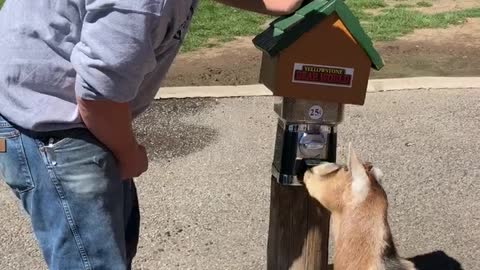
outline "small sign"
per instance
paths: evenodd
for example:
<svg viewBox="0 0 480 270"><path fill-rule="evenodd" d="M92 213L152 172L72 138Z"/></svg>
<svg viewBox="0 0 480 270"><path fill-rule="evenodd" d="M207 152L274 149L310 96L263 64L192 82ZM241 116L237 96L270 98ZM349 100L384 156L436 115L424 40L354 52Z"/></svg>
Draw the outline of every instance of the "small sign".
<svg viewBox="0 0 480 270"><path fill-rule="evenodd" d="M342 87L346 87L351 88L353 79L354 72L353 68L338 67L295 63L293 73L293 83L300 83L322 85Z"/></svg>
<svg viewBox="0 0 480 270"><path fill-rule="evenodd" d="M320 106L316 105L314 105L309 109L308 114L311 119L316 120L321 119L323 115L323 110Z"/></svg>
<svg viewBox="0 0 480 270"><path fill-rule="evenodd" d="M5 153L6 151L6 139L2 138L0 138L0 153Z"/></svg>

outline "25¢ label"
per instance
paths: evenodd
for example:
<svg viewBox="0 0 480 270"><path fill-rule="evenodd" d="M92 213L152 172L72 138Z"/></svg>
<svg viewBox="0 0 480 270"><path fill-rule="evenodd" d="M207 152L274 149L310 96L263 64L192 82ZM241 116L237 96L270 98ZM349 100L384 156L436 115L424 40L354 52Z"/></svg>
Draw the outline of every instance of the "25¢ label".
<svg viewBox="0 0 480 270"><path fill-rule="evenodd" d="M317 120L322 118L323 114L323 110L319 105L315 105L311 107L310 108L308 111L308 116L311 118L309 119Z"/></svg>

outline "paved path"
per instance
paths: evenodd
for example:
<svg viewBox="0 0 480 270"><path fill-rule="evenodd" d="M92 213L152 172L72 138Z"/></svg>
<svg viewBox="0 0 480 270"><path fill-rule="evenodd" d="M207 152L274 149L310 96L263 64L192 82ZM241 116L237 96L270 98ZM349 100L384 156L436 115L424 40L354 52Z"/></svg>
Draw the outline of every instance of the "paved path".
<svg viewBox="0 0 480 270"><path fill-rule="evenodd" d="M144 142L148 145L152 160L149 171L137 181L141 198L142 212L142 238L135 269L261 270L265 269L269 203L270 166L276 122L276 117L272 110L272 97L247 97L249 98L159 100L136 124ZM451 90L424 90L369 93L365 107L347 106L344 123L339 128L340 159L344 157L344 147L351 140L363 157L377 164L386 174L384 185L390 199L390 220L399 251L407 257L438 251L442 251L462 264L465 270L480 270L480 164L480 89ZM12 195L0 183L0 269L45 269L31 236L29 227L20 213Z"/></svg>
<svg viewBox="0 0 480 270"><path fill-rule="evenodd" d="M367 92L374 92L397 91L407 89L414 90L437 89L476 89L480 88L480 77L414 77L410 78L375 79L369 80ZM210 97L235 97L258 96L271 96L272 92L268 88L261 84L256 84L252 85L224 86L197 86L175 87L166 87L161 89L156 96L157 99L174 98Z"/></svg>

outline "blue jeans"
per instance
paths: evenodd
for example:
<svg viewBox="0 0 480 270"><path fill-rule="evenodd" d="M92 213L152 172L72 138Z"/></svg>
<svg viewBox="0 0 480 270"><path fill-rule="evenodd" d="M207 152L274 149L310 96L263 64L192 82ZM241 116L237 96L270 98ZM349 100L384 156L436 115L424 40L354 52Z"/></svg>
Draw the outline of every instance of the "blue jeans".
<svg viewBox="0 0 480 270"><path fill-rule="evenodd" d="M14 126L0 115L0 176L19 199L30 218L33 231L49 269L54 270L118 270L131 269L131 263L137 249L140 217L136 190L133 180L121 180L115 158L107 148L102 144L86 129L80 129L43 133L26 131Z"/></svg>

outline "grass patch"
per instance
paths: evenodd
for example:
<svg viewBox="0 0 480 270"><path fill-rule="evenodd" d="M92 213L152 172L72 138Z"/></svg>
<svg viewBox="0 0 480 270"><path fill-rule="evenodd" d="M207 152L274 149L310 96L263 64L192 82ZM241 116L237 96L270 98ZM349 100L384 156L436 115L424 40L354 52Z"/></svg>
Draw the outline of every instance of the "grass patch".
<svg viewBox="0 0 480 270"><path fill-rule="evenodd" d="M393 7L398 8L409 8L414 7L414 5L402 3L398 4L397 4Z"/></svg>
<svg viewBox="0 0 480 270"><path fill-rule="evenodd" d="M262 29L262 25L267 21L268 17L249 12L242 11L219 4L211 0L203 0L199 2L199 6L194 17L185 41L182 47L183 52L189 51L201 47L211 47L216 43L229 41L238 36L254 35L260 33Z"/></svg>
<svg viewBox="0 0 480 270"><path fill-rule="evenodd" d="M412 32L416 29L423 28L445 28L451 25L456 25L464 23L467 18L480 17L480 8L474 8L460 11L448 12L436 14L424 14L418 11L408 9L413 6L406 3L399 3L393 7L389 7L384 0L344 0L361 22L366 31L374 41L386 41L391 40ZM199 6L193 19L192 24L182 47L182 52L190 51L204 47L213 47L220 43L230 41L239 36L255 35L261 32L266 21L271 17L265 16L228 7L217 3L212 0L203 0L199 2ZM421 1L415 5L423 7L429 7L433 5L429 2ZM383 8L378 15L372 15L365 10L379 9ZM0 0L0 9L3 4L6 0Z"/></svg>
<svg viewBox="0 0 480 270"><path fill-rule="evenodd" d="M480 8L467 9L467 10L427 15L420 12L402 8L398 9L392 8L377 16L372 17L372 18L364 23L365 30L368 32L373 40L385 41L392 40L403 35L413 32L415 29L424 28L445 28L451 25L456 25L464 23L467 18L476 17L480 17Z"/></svg>
<svg viewBox="0 0 480 270"><path fill-rule="evenodd" d="M422 7L432 7L433 5L432 3L425 1L421 1L417 3L417 6Z"/></svg>
<svg viewBox="0 0 480 270"><path fill-rule="evenodd" d="M354 10L367 9L374 9L386 7L387 5L384 0L346 0L345 2L350 8Z"/></svg>
<svg viewBox="0 0 480 270"><path fill-rule="evenodd" d="M199 6L194 17L185 41L182 47L181 51L186 52L205 47L213 47L220 43L230 41L239 36L255 35L259 33L263 30L262 26L270 17L248 12L242 11L219 4L212 0L203 0L199 2ZM364 11L364 9L374 9L388 7L384 0L345 0L355 15L361 20L369 19L372 16Z"/></svg>
<svg viewBox="0 0 480 270"><path fill-rule="evenodd" d="M353 9L351 10L354 15L355 16L359 19L357 20L364 21L368 20L373 16L372 14L361 9Z"/></svg>
<svg viewBox="0 0 480 270"><path fill-rule="evenodd" d="M400 3L395 6L390 6L383 0L345 0L347 4L355 15L361 22L366 31L374 41L385 41L392 40L420 28L444 28L450 25L457 25L465 22L468 17L480 17L480 8L461 11L449 12L437 14L424 14L418 11L408 9L416 6L406 3ZM234 39L237 36L254 35L260 33L263 25L266 21L268 17L242 11L224 6L213 2L213 0L202 0L193 21L182 50L184 52L203 47L212 47L220 43ZM372 15L367 10L379 9L383 8L378 15ZM431 4L426 1L421 1L416 4L417 6Z"/></svg>

